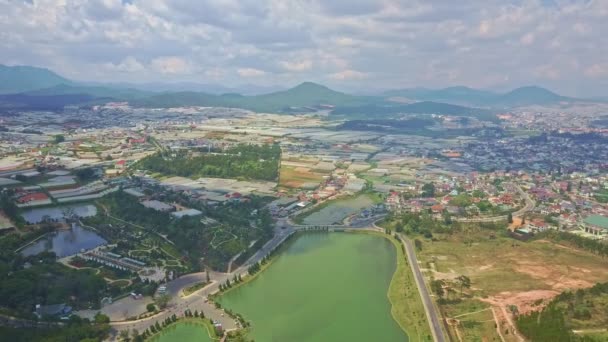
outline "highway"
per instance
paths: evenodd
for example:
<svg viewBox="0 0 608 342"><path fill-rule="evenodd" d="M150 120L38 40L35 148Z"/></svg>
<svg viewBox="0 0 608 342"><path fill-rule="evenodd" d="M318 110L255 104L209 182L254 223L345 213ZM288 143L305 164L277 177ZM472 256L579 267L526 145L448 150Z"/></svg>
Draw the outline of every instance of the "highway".
<svg viewBox="0 0 608 342"><path fill-rule="evenodd" d="M415 253L414 249L410 241L403 234L399 234L401 240L403 241L410 266L416 280L417 287L424 306L428 322L429 322L434 341L438 342L442 342L446 341L442 328L442 324L432 300L425 285L424 278L420 270Z"/></svg>

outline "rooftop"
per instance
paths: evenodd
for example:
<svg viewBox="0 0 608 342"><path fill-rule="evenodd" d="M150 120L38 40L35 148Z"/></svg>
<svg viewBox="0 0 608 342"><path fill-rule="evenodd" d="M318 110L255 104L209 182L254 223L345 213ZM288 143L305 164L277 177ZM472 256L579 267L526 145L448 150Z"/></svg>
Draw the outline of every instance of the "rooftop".
<svg viewBox="0 0 608 342"><path fill-rule="evenodd" d="M600 227L606 230L608 230L608 217L603 216L599 215L591 215L584 220L584 223Z"/></svg>

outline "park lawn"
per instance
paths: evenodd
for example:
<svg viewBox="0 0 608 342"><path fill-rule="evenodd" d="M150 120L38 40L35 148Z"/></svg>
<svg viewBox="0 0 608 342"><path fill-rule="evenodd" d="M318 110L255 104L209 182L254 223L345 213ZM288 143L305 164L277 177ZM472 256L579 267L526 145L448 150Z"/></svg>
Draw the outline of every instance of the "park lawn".
<svg viewBox="0 0 608 342"><path fill-rule="evenodd" d="M314 183L319 184L323 181L323 177L325 174L318 172L314 172L309 169L300 167L288 166L282 165L280 171L280 179L279 186L291 188L298 188L302 187L305 183Z"/></svg>
<svg viewBox="0 0 608 342"><path fill-rule="evenodd" d="M203 288L210 283L204 282L199 282L184 289L183 290L183 295L186 296L187 296Z"/></svg>
<svg viewBox="0 0 608 342"><path fill-rule="evenodd" d="M130 281L126 279L119 279L112 282L112 284L113 286L122 287L120 288L128 286L130 283Z"/></svg>

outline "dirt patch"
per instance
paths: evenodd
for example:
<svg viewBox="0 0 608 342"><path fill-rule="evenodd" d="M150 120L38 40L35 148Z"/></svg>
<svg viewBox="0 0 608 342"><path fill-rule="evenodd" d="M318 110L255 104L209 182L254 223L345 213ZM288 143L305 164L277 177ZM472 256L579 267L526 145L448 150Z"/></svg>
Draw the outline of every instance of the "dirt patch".
<svg viewBox="0 0 608 342"><path fill-rule="evenodd" d="M490 304L498 308L502 308L514 305L517 307L520 314L525 314L532 311L536 311L542 309L549 301L560 293L559 291L551 290L534 290L530 291L516 293L510 292L502 292L496 295L485 298L480 298L479 300Z"/></svg>
<svg viewBox="0 0 608 342"><path fill-rule="evenodd" d="M542 280L553 289L563 291L563 290L589 287L593 286L594 283L583 279L585 274L591 272L589 270L578 267L566 266L567 272L548 265L528 264L519 263L515 268L515 271L526 274L536 279Z"/></svg>
<svg viewBox="0 0 608 342"><path fill-rule="evenodd" d="M293 171L301 173L306 173L310 172L310 168L304 167L297 167L293 169L295 170Z"/></svg>

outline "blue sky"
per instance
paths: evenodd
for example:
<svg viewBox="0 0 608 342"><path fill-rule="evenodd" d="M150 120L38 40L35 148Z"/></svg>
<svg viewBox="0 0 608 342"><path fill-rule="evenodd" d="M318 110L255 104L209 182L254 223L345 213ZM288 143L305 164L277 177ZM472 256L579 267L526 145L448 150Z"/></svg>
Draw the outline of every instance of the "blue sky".
<svg viewBox="0 0 608 342"><path fill-rule="evenodd" d="M459 85L500 90L531 84L545 86L568 95L585 96L608 96L608 0L522 0L514 1L480 0L457 1L451 0L127 0L0 0L0 63L11 65L23 64L47 67L68 77L81 80L111 82L167 82L190 81L228 85L249 84L291 86L304 81L314 81L347 90L372 90L418 86L437 87Z"/></svg>

